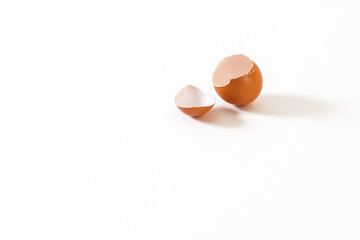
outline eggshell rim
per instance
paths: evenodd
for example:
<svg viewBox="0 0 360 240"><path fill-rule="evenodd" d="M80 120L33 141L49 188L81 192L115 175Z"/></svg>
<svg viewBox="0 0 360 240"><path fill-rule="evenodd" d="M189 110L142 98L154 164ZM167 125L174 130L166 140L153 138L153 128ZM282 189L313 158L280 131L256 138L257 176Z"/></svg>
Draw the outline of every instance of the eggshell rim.
<svg viewBox="0 0 360 240"><path fill-rule="evenodd" d="M237 80L251 74L255 71L255 62L249 58L250 61L252 65L252 67L249 71L249 72L242 75L236 78L230 79L229 79L227 83L223 85L215 85L213 82L213 86L216 87L224 87L228 85L229 85L230 82L234 80ZM234 56L236 55L231 55Z"/></svg>
<svg viewBox="0 0 360 240"><path fill-rule="evenodd" d="M215 97L211 94L207 94L203 93L198 87L188 84L190 85L187 85L181 89L175 97L175 105L178 107L186 109L198 108L213 107L216 103ZM192 87L198 89L202 95L203 96L210 96L213 101L213 104L205 105L196 106L186 107L181 106L177 104L176 100L181 91L185 88L187 87Z"/></svg>
<svg viewBox="0 0 360 240"><path fill-rule="evenodd" d="M212 105L210 106L201 107L187 108L177 107L178 109L186 115L190 116L194 118L200 117L206 114L207 113L212 109L214 105Z"/></svg>

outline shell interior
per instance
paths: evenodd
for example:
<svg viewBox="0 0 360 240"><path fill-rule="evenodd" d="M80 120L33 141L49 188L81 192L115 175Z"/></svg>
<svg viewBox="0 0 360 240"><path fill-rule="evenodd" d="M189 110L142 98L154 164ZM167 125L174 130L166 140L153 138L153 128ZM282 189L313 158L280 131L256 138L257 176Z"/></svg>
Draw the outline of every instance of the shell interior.
<svg viewBox="0 0 360 240"><path fill-rule="evenodd" d="M179 107L185 108L204 107L211 106L215 104L215 100L213 96L204 94L200 89L191 85L187 85L176 95L175 100L175 104Z"/></svg>
<svg viewBox="0 0 360 240"><path fill-rule="evenodd" d="M224 58L218 65L213 75L213 85L217 87L222 87L227 85L231 80L236 79L248 74L254 66L254 65L253 61L246 56L241 54L237 55L234 55Z"/></svg>

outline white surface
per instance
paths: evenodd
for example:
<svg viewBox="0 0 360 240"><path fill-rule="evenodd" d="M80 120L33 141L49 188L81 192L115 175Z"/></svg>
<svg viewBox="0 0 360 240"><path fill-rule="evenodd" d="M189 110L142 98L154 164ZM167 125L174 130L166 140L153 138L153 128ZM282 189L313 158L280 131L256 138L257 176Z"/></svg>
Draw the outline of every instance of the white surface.
<svg viewBox="0 0 360 240"><path fill-rule="evenodd" d="M360 22L358 1L219 1L0 1L0 240L51 239L138 239L171 240L292 239L360 239L360 199L359 108ZM228 105L218 98L214 109L202 118L194 119L184 115L175 107L174 98L178 91L187 84L198 86L205 92L214 92L211 79L214 68L222 58L236 53L243 53L255 61L263 72L264 85L261 97L254 103L241 109Z"/></svg>

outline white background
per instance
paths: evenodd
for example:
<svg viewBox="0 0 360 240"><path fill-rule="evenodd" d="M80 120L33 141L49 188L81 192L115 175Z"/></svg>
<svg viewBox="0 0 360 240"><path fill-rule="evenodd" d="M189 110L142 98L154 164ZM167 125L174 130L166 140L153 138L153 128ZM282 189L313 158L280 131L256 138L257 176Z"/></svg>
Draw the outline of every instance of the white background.
<svg viewBox="0 0 360 240"><path fill-rule="evenodd" d="M78 240L83 239L165 240L306 239L360 239L360 155L359 151L360 117L359 76L360 54L360 1L311 0L295 1L84 1L78 0L48 1L5 1L0 1L0 239ZM201 118L193 119L183 114L175 107L174 98L178 91L187 84L195 85L204 91L215 95L211 80L212 72L223 57L241 52L256 61L263 74L264 84L261 96L252 104L240 108L227 104L217 97L217 103L211 112Z"/></svg>

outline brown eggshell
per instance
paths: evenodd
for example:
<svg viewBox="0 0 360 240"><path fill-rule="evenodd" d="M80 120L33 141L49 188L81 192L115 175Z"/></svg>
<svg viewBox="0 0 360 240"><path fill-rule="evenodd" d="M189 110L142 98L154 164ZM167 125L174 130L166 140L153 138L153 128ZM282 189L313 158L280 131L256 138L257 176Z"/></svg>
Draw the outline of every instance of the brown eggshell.
<svg viewBox="0 0 360 240"><path fill-rule="evenodd" d="M194 117L198 117L203 115L209 111L211 110L211 108L215 105L210 105L212 106L200 107L195 107L189 108L177 107L185 114Z"/></svg>
<svg viewBox="0 0 360 240"><path fill-rule="evenodd" d="M213 76L213 84L216 91L221 98L227 102L236 105L245 105L250 103L256 99L259 95L261 91L262 87L262 75L257 65L251 60L247 56L241 55L234 55L226 58L221 61L215 70Z"/></svg>
<svg viewBox="0 0 360 240"><path fill-rule="evenodd" d="M187 85L176 95L175 99L175 103L178 108L185 114L194 117L198 117L205 114L206 113L215 105L215 100L212 96L203 94L200 89L191 85Z"/></svg>

